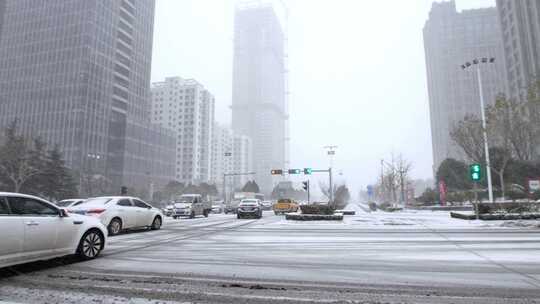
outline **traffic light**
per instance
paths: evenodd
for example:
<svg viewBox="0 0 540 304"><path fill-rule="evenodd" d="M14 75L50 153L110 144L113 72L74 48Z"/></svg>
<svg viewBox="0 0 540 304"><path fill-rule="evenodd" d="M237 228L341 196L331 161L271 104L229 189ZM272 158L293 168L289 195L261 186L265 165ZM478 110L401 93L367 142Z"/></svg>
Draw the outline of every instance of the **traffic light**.
<svg viewBox="0 0 540 304"><path fill-rule="evenodd" d="M469 172L471 181L476 182L481 181L482 179L482 169L481 165L476 163L477 164L474 164L470 165Z"/></svg>
<svg viewBox="0 0 540 304"><path fill-rule="evenodd" d="M310 190L309 189L309 181L305 181L301 183L303 184L303 189L306 191Z"/></svg>
<svg viewBox="0 0 540 304"><path fill-rule="evenodd" d="M304 168L304 174L307 175L311 175L312 173L312 168Z"/></svg>
<svg viewBox="0 0 540 304"><path fill-rule="evenodd" d="M274 175L283 175L283 170L279 169L273 169L272 171L271 169L271 174Z"/></svg>
<svg viewBox="0 0 540 304"><path fill-rule="evenodd" d="M288 172L290 174L300 174L301 172L301 170L299 169L289 169Z"/></svg>

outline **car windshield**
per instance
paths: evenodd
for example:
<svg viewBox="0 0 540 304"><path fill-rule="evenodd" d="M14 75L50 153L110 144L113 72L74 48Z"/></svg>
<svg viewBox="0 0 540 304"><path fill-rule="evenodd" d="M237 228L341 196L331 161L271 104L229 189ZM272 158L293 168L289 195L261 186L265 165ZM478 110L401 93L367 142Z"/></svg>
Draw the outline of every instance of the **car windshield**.
<svg viewBox="0 0 540 304"><path fill-rule="evenodd" d="M191 205L192 203L193 202L185 201L179 201L174 204L175 207L182 207L186 205Z"/></svg>

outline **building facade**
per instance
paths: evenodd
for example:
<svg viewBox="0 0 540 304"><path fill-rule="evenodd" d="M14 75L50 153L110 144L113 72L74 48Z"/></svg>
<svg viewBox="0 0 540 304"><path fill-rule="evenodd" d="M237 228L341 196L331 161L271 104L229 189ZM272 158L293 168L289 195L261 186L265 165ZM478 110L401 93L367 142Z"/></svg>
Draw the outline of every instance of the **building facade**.
<svg viewBox="0 0 540 304"><path fill-rule="evenodd" d="M3 12L0 39L0 126L4 126L14 120L18 121L20 127L25 134L42 137L49 145L58 144L63 152L68 166L78 172L81 178L90 172L104 177L110 186L109 193L116 193L121 185L136 188L146 187L150 178L156 173L164 178L173 171L152 172L152 162L155 156L146 153L145 144L151 138L144 138L145 134L166 136L159 143L172 143L171 133L158 131L150 124L149 109L149 93L155 1L114 0L108 1L53 0L47 1L19 0L1 0ZM148 131L135 133L129 132L132 124ZM164 151L171 147L162 147Z"/></svg>
<svg viewBox="0 0 540 304"><path fill-rule="evenodd" d="M234 38L232 104L232 127L235 134L248 136L252 142L252 156L253 168L256 173L255 179L264 193L271 193L273 182L270 172L273 168L282 168L286 166L288 141L287 134L288 118L286 100L286 72L284 46L284 34L278 18L270 5L257 3L238 6L235 13Z"/></svg>
<svg viewBox="0 0 540 304"><path fill-rule="evenodd" d="M248 180L254 180L252 159L252 141L248 136L235 134L230 127L215 123L214 132L212 154L212 180L217 186L219 191L223 194L223 187L226 182L227 191L229 194L236 189L240 189L245 185ZM224 179L224 174L241 174L236 176L229 176Z"/></svg>
<svg viewBox="0 0 540 304"><path fill-rule="evenodd" d="M528 87L532 84L540 81L540 2L536 0L522 0L518 1L504 0L497 0L497 6L499 13L504 45L505 61L507 69L508 87L508 94L511 99L525 101L528 97ZM537 128L533 141L531 155L537 159L540 159L540 128ZM531 115L537 126L540 126L540 119L539 115ZM529 113L540 113L540 106L537 105L535 110ZM540 91L535 93L540 96Z"/></svg>
<svg viewBox="0 0 540 304"><path fill-rule="evenodd" d="M212 167L211 174L211 181L217 185L219 192L223 192L224 174L233 173L233 134L232 129L226 126L216 123L213 132L212 148L211 167Z"/></svg>
<svg viewBox="0 0 540 304"><path fill-rule="evenodd" d="M486 105L492 104L498 93L506 93L506 79L502 40L498 15L496 8L487 8L468 10L457 12L454 0L445 2L434 2L429 17L425 24L423 32L427 73L434 166L434 173L445 158L466 159L463 151L451 140L450 133L459 121L469 114L480 116L480 104L477 77L475 69L462 70L461 65L476 58L495 57L495 62L491 64L485 64L481 67L484 98Z"/></svg>
<svg viewBox="0 0 540 304"><path fill-rule="evenodd" d="M155 82L152 86L152 122L176 132L176 154L175 179L181 182L195 184L211 181L211 170L212 144L214 121L214 96L195 80L176 77L168 77L162 82Z"/></svg>
<svg viewBox="0 0 540 304"><path fill-rule="evenodd" d="M252 159L253 153L253 146L251 138L247 136L238 134L233 134L233 153L232 157L233 161L232 165L233 167L233 172L238 173L242 173L242 175L234 176L232 179L232 184L236 190L244 186L249 180L253 180L256 175L252 175L253 169L253 163Z"/></svg>
<svg viewBox="0 0 540 304"><path fill-rule="evenodd" d="M518 100L525 98L527 93L527 86L540 77L540 2L536 0L497 0L497 6L500 18L501 29L503 37L505 60L507 70L508 86L508 90L509 96Z"/></svg>

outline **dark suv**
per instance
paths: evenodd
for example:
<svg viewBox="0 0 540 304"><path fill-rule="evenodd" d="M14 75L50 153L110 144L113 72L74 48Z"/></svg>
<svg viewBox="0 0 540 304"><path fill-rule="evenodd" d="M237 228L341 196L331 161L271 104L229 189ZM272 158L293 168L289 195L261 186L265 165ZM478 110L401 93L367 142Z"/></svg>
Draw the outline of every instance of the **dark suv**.
<svg viewBox="0 0 540 304"><path fill-rule="evenodd" d="M238 206L237 211L237 217L238 219L247 217L262 218L262 206L260 201L256 199L243 199Z"/></svg>

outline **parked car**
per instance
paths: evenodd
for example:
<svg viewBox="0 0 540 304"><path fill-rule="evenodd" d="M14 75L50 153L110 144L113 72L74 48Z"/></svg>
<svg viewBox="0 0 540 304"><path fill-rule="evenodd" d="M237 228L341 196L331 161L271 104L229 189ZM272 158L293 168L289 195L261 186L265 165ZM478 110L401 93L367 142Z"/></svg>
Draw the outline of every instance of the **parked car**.
<svg viewBox="0 0 540 304"><path fill-rule="evenodd" d="M211 203L203 200L201 195L197 194L183 194L179 199L175 201L173 211L172 217L175 219L185 216L190 218L194 218L196 216L202 215L207 218L209 214L212 210L212 206Z"/></svg>
<svg viewBox="0 0 540 304"><path fill-rule="evenodd" d="M237 211L237 217L238 219L247 217L262 218L263 212L262 214L263 208L261 202L257 199L244 199L239 203Z"/></svg>
<svg viewBox="0 0 540 304"><path fill-rule="evenodd" d="M60 208L52 203L34 196L15 193L0 192L0 231L2 231L0 239L0 268L34 261L51 259L57 257L74 254L86 260L96 258L104 248L107 240L107 229L98 219L67 213L65 209Z"/></svg>
<svg viewBox="0 0 540 304"><path fill-rule="evenodd" d="M264 211L265 210L272 210L273 203L271 202L273 201L263 201L261 203Z"/></svg>
<svg viewBox="0 0 540 304"><path fill-rule="evenodd" d="M76 206L81 204L86 200L84 199L67 199L56 202L56 205L62 208L67 208Z"/></svg>
<svg viewBox="0 0 540 304"><path fill-rule="evenodd" d="M135 197L116 196L110 197L101 197L91 198L87 200L82 204L68 209L69 211L77 214L94 216L100 220L107 228L110 235L116 235L126 229L149 227L150 229L155 230L160 229L163 222L164 215L159 209L151 206L140 199Z"/></svg>

